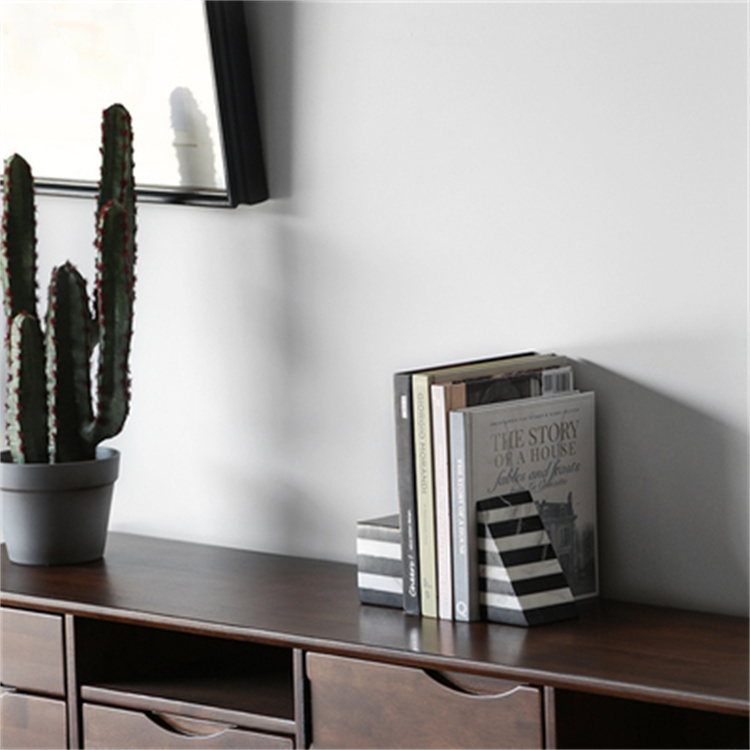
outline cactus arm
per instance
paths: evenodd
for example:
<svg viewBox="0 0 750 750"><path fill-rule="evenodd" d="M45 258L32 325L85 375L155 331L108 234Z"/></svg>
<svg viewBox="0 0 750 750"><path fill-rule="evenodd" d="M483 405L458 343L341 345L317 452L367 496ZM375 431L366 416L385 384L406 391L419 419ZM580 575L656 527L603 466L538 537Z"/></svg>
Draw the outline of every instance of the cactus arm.
<svg viewBox="0 0 750 750"><path fill-rule="evenodd" d="M128 361L132 331L134 292L134 281L131 257L129 253L129 215L122 205L112 202L103 208L100 218L97 242L97 275L96 284L99 337L99 358L97 378L97 413L95 423L85 431L87 438L96 444L119 433L128 414L130 397L130 384Z"/></svg>
<svg viewBox="0 0 750 750"><path fill-rule="evenodd" d="M81 428L92 421L89 364L92 347L92 324L85 280L71 263L67 263L53 271L49 292L49 301L45 342L48 408L49 453L52 463L91 459L95 457L95 447L84 436Z"/></svg>
<svg viewBox="0 0 750 750"><path fill-rule="evenodd" d="M10 348L8 390L8 397L6 406L7 434L11 454L15 463L44 463L48 461L47 444L47 422L44 354L43 339L38 319L26 313L20 313L14 317L10 329Z"/></svg>
<svg viewBox="0 0 750 750"><path fill-rule="evenodd" d="M122 204L127 211L129 226L129 253L134 267L136 258L135 234L136 228L136 201L133 171L133 138L131 116L122 104L114 104L103 111L102 120L101 173L96 216L98 221L104 207L112 201Z"/></svg>
<svg viewBox="0 0 750 750"><path fill-rule="evenodd" d="M6 320L6 337L10 335L11 322L20 311L36 316L36 231L33 180L29 164L17 154L6 160L3 179L2 252L0 256L0 263Z"/></svg>

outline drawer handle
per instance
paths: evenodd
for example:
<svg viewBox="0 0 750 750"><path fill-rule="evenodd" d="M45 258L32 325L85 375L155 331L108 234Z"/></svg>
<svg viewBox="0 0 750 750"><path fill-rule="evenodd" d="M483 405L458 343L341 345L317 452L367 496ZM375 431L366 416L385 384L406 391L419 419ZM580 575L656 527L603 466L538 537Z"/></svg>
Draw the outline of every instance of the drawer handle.
<svg viewBox="0 0 750 750"><path fill-rule="evenodd" d="M488 685L486 684L480 686L476 684L471 684L471 678L465 675L466 682L462 685L461 675L456 674L455 677L450 677L445 673L435 670L424 670L425 674L436 683L454 692L466 695L490 698L503 698L509 696L515 692L528 689L526 686L499 680L493 680L493 688L491 692L487 691ZM496 690L500 685L496 683L500 683L506 689Z"/></svg>
<svg viewBox="0 0 750 750"><path fill-rule="evenodd" d="M206 738L220 735L234 727L225 724L221 724L168 714L150 711L145 714L152 722L164 730L182 736L196 738Z"/></svg>

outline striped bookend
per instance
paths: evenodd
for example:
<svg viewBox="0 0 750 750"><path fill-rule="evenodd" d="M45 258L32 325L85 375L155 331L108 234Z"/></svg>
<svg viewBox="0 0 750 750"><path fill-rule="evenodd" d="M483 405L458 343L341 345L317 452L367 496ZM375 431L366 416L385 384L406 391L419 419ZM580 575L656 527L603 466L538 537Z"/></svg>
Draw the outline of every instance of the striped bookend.
<svg viewBox="0 0 750 750"><path fill-rule="evenodd" d="M403 581L401 537L398 514L357 522L357 556L359 597L362 603L403 608Z"/></svg>
<svg viewBox="0 0 750 750"><path fill-rule="evenodd" d="M484 617L491 621L528 627L578 616L575 601L530 491L520 491L477 502L477 520L480 602Z"/></svg>

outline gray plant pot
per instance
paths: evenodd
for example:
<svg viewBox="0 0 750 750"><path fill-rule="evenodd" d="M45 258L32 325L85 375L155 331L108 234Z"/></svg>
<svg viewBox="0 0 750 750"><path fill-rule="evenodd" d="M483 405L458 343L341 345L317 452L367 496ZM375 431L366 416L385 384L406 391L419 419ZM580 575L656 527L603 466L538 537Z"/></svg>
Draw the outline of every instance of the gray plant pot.
<svg viewBox="0 0 750 750"><path fill-rule="evenodd" d="M96 460L54 464L13 464L8 450L1 452L0 457L2 499L3 503L3 531L9 558L14 563L26 565L56 565L80 563L101 559L104 552L114 483L118 476L120 453L114 449L98 448Z"/></svg>

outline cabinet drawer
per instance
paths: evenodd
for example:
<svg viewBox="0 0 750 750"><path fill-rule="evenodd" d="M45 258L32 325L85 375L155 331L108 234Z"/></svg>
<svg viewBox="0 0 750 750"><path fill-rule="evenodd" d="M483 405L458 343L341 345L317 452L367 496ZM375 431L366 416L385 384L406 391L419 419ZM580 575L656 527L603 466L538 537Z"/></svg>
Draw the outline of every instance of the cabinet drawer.
<svg viewBox="0 0 750 750"><path fill-rule="evenodd" d="M7 692L0 695L0 746L5 750L32 748L59 750L67 747L66 707L64 701L20 694L13 692Z"/></svg>
<svg viewBox="0 0 750 750"><path fill-rule="evenodd" d="M1 634L0 649L2 658L0 679L4 685L57 696L64 696L65 692L63 635L63 622L61 616L3 608L0 611L0 628Z"/></svg>
<svg viewBox="0 0 750 750"><path fill-rule="evenodd" d="M312 733L313 744L319 748L484 748L543 747L542 697L539 689L483 678L481 684L459 686L455 677L409 668L317 654L307 654L307 669L310 682Z"/></svg>
<svg viewBox="0 0 750 750"><path fill-rule="evenodd" d="M273 748L293 748L293 743L290 738L255 732L213 722L191 719L180 716L150 712L145 713L96 705L85 704L83 708L83 725L84 749L91 750L125 747L134 749L179 748L230 748L241 750L252 748L262 749Z"/></svg>

